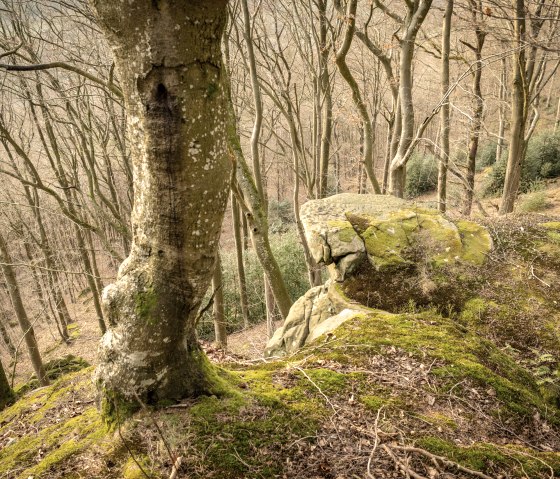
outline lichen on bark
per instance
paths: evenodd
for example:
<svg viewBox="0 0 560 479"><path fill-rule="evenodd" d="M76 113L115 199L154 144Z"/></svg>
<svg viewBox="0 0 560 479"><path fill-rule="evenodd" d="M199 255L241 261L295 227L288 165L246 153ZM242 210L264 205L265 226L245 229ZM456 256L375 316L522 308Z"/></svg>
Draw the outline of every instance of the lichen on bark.
<svg viewBox="0 0 560 479"><path fill-rule="evenodd" d="M223 216L228 197L231 165L226 148L226 109L222 76L221 39L226 17L226 0L201 1L197 0L131 0L127 2L92 0L92 4L113 51L117 73L124 95L128 118L128 135L134 166L134 206L132 216L133 245L129 256L120 267L116 282L106 288L103 294L103 306L110 326L101 343L99 364L95 377L109 410L118 402L143 402L151 404L161 401L214 392L219 388L217 377L198 346L194 329L198 308L211 279Z"/></svg>

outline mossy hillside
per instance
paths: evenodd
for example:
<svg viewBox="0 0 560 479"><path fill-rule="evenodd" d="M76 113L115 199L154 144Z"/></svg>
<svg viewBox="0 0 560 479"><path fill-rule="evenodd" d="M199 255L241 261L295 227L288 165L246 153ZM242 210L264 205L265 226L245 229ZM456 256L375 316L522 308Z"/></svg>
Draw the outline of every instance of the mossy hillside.
<svg viewBox="0 0 560 479"><path fill-rule="evenodd" d="M560 411L547 402L530 372L516 364L514 360L491 343L475 333L463 328L451 319L443 317L436 311L432 310L417 314L393 314L380 311L368 314L359 314L335 331L336 339L329 343L328 352L322 346L312 345L301 352L307 356L317 348L317 357L334 355L337 361L358 365L369 354L384 354L385 348L399 348L419 358L442 361L440 365L432 369L432 373L443 380L444 388L441 393L465 379L469 379L481 387L494 390L503 410L516 416L519 422L526 420L537 411L552 422L560 424Z"/></svg>
<svg viewBox="0 0 560 479"><path fill-rule="evenodd" d="M88 362L82 358L70 354L63 357L54 359L44 363L45 371L49 381L54 381L63 376L69 373L79 371L90 366ZM38 388L40 384L34 373L26 384L19 385L16 389L16 394L20 396L34 389Z"/></svg>
<svg viewBox="0 0 560 479"><path fill-rule="evenodd" d="M0 451L0 471L11 471L9 477L17 478L40 477L51 477L49 471L56 469L58 465L102 440L107 432L102 423L101 418L91 399L95 394L91 380L91 367L62 377L51 385L24 395L14 405L0 413L0 436L12 438Z"/></svg>
<svg viewBox="0 0 560 479"><path fill-rule="evenodd" d="M449 444L448 453L458 462L488 472L495 471L496 449L487 448L475 449L467 454L451 439L457 428L453 420L438 412L425 411L415 396L380 383L368 371L371 356L388 354L389 350L405 351L427 364L433 364L430 374L437 380L442 396L465 378L484 389L494 389L503 414L516 416L520 422L530 418L536 410L553 417L554 408L546 404L530 374L514 364L508 356L457 324L433 311L397 314L373 311L361 315L336 330L331 341L324 343L319 341L299 353L284 360L253 366L231 365L220 373L230 393L224 397L206 396L187 402L183 408L163 408L154 412L141 411L123 426L123 433L133 454L152 477L168 477L170 467L161 439L155 431L149 415L159 424L167 441L174 452L183 456L184 462L181 472L189 477L277 477L283 475L287 460L296 457L300 446L313 447L322 428L338 421L333 405L342 413L341 406L354 397L356 414L372 424L381 409L401 425L402 410L406 417L417 417L431 435L411 433L409 440L435 453L443 452L434 445ZM136 479L142 475L115 432L108 434L94 406L89 404L80 415L46 427L37 440L31 435L1 452L0 467L13 467L23 463L22 473L43 477L79 477L66 472L64 476L49 475L54 470L71 471L76 457L91 454L91 446L106 441L121 444L113 451L100 447L96 453L116 463L111 473L92 473L91 477ZM38 425L41 419L33 414L56 410L55 405L69 397L75 389L93 397L94 391L90 381L91 369L63 377L53 385L26 396L27 404L20 402L2 414L27 411L29 419ZM48 445L46 458L35 465L31 462L44 444ZM498 463L504 470L520 468L509 462L507 451L502 454L507 460ZM454 395L463 393L460 385L454 388ZM522 465L531 471L532 460ZM34 411L34 403L43 405ZM515 459L524 460L521 453Z"/></svg>

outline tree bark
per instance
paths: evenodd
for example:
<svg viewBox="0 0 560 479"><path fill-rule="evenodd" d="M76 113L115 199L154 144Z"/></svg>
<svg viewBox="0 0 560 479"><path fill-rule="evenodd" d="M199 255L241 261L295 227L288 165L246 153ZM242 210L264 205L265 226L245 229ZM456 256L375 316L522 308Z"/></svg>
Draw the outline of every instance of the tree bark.
<svg viewBox="0 0 560 479"><path fill-rule="evenodd" d="M505 145L504 134L505 136L505 104L507 97L506 85L507 77L507 67L506 58L502 58L502 70L500 78L500 82L499 99L500 103L499 108L499 119L498 136L498 140L496 148L496 161L499 161L502 155Z"/></svg>
<svg viewBox="0 0 560 479"><path fill-rule="evenodd" d="M346 62L346 57L351 46L355 31L357 0L349 0L346 11L346 28L343 42L336 54L336 63L342 76L350 88L354 104L362 121L364 132L364 149L362 157L363 165L373 188L375 194L381 194L381 190L374 171L373 145L374 139L374 134L369 114L366 106L363 100L359 87Z"/></svg>
<svg viewBox="0 0 560 479"><path fill-rule="evenodd" d="M244 253L242 241L242 236L239 205L234 194L231 194L232 218L236 251L238 282L240 297L241 308L243 319L243 324L245 329L250 326L250 319L245 271L244 258Z"/></svg>
<svg viewBox="0 0 560 479"><path fill-rule="evenodd" d="M107 415L121 402L134 405L137 397L149 404L217 391L217 382L197 341L195 330L198 309L212 278L221 227L229 192L231 164L227 154L227 107L224 91L221 45L221 38L226 19L227 0L130 0L126 2L91 0L101 25L111 45L126 104L134 175L134 206L132 214L133 239L130 254L120 267L116 283L106 287L103 294L103 303L110 328L103 337L96 379L104 395Z"/></svg>
<svg viewBox="0 0 560 479"><path fill-rule="evenodd" d="M8 405L15 399L14 394L11 388L6 375L2 362L0 360L0 410L4 409Z"/></svg>
<svg viewBox="0 0 560 479"><path fill-rule="evenodd" d="M222 276L222 269L219 251L216 256L216 262L212 279L213 299L213 317L215 333L215 342L218 347L225 350L227 346L227 334L224 310L224 300Z"/></svg>
<svg viewBox="0 0 560 479"><path fill-rule="evenodd" d="M0 234L0 258L1 268L5 278L9 295L24 338L34 371L39 382L43 386L48 385L49 381L46 374L40 354L33 327L28 318L20 292L15 272L12 266L13 261L9 253L4 237Z"/></svg>
<svg viewBox="0 0 560 479"><path fill-rule="evenodd" d="M445 214L447 207L447 175L450 151L450 143L449 139L450 131L450 107L448 99L442 106L440 114L441 122L441 158L438 166L438 210ZM454 4L453 0L448 0L443 21L442 46L442 62L441 87L442 97L445 97L449 88L450 79L449 66L451 27L453 10Z"/></svg>
<svg viewBox="0 0 560 479"><path fill-rule="evenodd" d="M317 4L319 17L319 85L320 95L323 101L322 108L321 144L320 149L320 163L319 198L323 198L327 196L328 190L328 176L330 153L330 148L332 133L332 111L333 107L329 68L329 58L330 50L327 46L328 24L326 16L327 0L318 0Z"/></svg>
<svg viewBox="0 0 560 479"><path fill-rule="evenodd" d="M432 0L422 0L414 3L414 9L412 3L408 1L409 9L405 23L405 32L401 41L400 64L399 102L401 117L401 132L397 151L391 162L389 186L389 191L393 196L403 197L404 193L406 174L406 164L407 152L413 141L414 135L414 109L412 91L413 82L412 75L412 64L417 34L432 4Z"/></svg>
<svg viewBox="0 0 560 479"><path fill-rule="evenodd" d="M513 211L520 183L521 171L521 165L525 150L525 141L524 141L528 102L528 92L526 88L526 66L525 43L526 33L525 4L524 0L515 0L515 8L514 29L516 49L513 56L512 105L510 138L505 180L499 214L505 214Z"/></svg>
<svg viewBox="0 0 560 479"><path fill-rule="evenodd" d="M471 0L469 4L474 25L476 40L476 45L474 49L477 67L474 72L473 77L474 113L471 128L469 149L467 158L466 181L464 189L463 205L462 212L464 216L469 216L471 212L474 193L475 181L476 158L478 150L480 134L482 127L482 121L484 106L481 84L482 76L482 50L484 45L486 34L481 25L483 12L479 11L479 7L474 0Z"/></svg>

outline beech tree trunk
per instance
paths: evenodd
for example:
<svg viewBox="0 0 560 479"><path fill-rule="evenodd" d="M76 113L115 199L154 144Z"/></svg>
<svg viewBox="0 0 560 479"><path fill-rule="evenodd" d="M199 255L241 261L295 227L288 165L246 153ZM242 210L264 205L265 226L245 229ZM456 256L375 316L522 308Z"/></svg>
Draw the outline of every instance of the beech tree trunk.
<svg viewBox="0 0 560 479"><path fill-rule="evenodd" d="M521 164L523 160L525 149L525 127L527 119L528 99L529 94L526 84L526 56L524 47L526 38L525 0L515 0L514 34L517 48L513 56L512 104L510 138L506 171L503 193L499 213L504 214L512 212L519 188L521 175Z"/></svg>
<svg viewBox="0 0 560 479"><path fill-rule="evenodd" d="M447 177L450 149L450 107L448 99L442 106L440 114L441 118L441 158L438 167L438 210L445 214L447 207ZM454 4L453 0L448 0L443 21L442 46L442 62L441 85L442 98L446 95L449 88L450 80L449 63L451 27L453 10Z"/></svg>
<svg viewBox="0 0 560 479"><path fill-rule="evenodd" d="M404 24L405 32L400 41L400 68L399 101L401 120L401 132L398 147L395 155L391 162L389 184L389 191L393 196L403 197L405 187L407 154L414 137L414 106L412 92L413 83L412 72L412 65L417 34L432 4L432 0L421 0L417 2L408 2L408 12Z"/></svg>
<svg viewBox="0 0 560 479"><path fill-rule="evenodd" d="M226 19L226 0L130 0L121 3L110 0L91 0L101 25L111 45L126 104L134 177L134 205L132 215L133 240L129 256L120 266L116 283L106 287L103 294L103 305L109 328L102 341L96 379L103 393L107 414L122 402L134 404L137 397L150 404L216 391L217 384L197 341L195 328L199 306L212 278L221 227L229 192L231 162L227 155L227 109L224 92L221 46L221 38Z"/></svg>
<svg viewBox="0 0 560 479"><path fill-rule="evenodd" d="M245 270L244 259L244 254L242 240L242 230L240 218L240 208L234 194L231 194L232 215L232 219L236 252L238 283L240 295L241 308L243 319L243 324L245 329L249 328L250 324L250 320Z"/></svg>
<svg viewBox="0 0 560 479"><path fill-rule="evenodd" d="M484 107L481 84L482 78L482 51L485 41L486 33L483 29L483 13L479 10L479 6L471 0L469 6L476 36L476 46L469 46L475 53L477 67L474 72L473 79L474 111L470 135L469 149L467 158L466 183L464 186L464 194L462 211L463 215L468 216L471 214L475 183L476 157L478 152L479 140L482 127L482 123Z"/></svg>
<svg viewBox="0 0 560 479"><path fill-rule="evenodd" d="M213 316L215 335L215 342L217 347L225 350L227 346L227 334L224 310L224 301L221 260L220 254L218 252L212 280L213 298Z"/></svg>

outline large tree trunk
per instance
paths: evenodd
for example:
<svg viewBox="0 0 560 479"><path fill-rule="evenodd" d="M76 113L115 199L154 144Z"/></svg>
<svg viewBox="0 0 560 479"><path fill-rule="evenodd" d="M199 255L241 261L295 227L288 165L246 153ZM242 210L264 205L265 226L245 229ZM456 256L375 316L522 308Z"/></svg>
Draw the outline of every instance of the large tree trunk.
<svg viewBox="0 0 560 479"><path fill-rule="evenodd" d="M150 403L216 391L216 381L199 346L195 332L198 309L212 277L221 226L228 197L231 163L227 155L227 109L224 92L221 48L221 38L226 18L226 0L130 0L123 2L108 0L92 0L100 22L111 44L126 103L134 172L134 206L132 214L133 241L130 254L120 267L116 283L106 287L103 294L103 303L110 328L103 338L96 378L107 402L108 412L121 401L131 404L138 398Z"/></svg>

